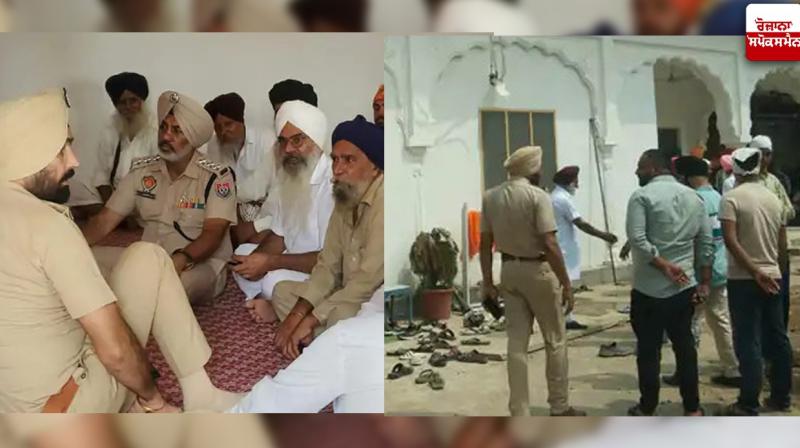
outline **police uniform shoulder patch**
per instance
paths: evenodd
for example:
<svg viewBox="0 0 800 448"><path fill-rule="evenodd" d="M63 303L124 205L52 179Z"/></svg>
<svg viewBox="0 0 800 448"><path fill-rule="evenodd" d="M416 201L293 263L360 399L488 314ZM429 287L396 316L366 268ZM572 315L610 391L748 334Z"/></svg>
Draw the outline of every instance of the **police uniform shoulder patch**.
<svg viewBox="0 0 800 448"><path fill-rule="evenodd" d="M131 166L130 171L151 165L161 160L161 156L151 156L147 157L144 157L133 159Z"/></svg>

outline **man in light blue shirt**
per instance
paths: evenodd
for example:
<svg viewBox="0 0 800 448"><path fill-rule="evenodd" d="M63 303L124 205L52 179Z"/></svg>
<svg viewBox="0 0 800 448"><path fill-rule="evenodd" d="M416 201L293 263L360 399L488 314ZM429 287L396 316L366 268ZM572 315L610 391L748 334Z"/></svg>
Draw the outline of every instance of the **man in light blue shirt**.
<svg viewBox="0 0 800 448"><path fill-rule="evenodd" d="M654 415L659 399L659 377L662 337L665 331L672 342L676 357L680 388L685 414L691 416L703 415L699 403L697 354L691 327L695 303L708 296L711 282L711 268L714 247L706 211L701 199L695 191L679 183L670 172L670 161L664 153L655 148L644 152L638 163L636 174L641 187L633 193L628 203L626 229L633 259L633 285L631 305L631 322L637 338L637 364L641 397L639 404L629 409L629 415ZM700 269L700 284L695 279L695 267Z"/></svg>

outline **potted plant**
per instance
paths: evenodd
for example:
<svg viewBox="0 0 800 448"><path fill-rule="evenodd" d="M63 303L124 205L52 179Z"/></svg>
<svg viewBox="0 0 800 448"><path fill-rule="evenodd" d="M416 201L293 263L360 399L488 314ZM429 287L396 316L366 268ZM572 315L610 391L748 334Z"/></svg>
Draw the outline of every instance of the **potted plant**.
<svg viewBox="0 0 800 448"><path fill-rule="evenodd" d="M422 280L419 288L422 298L422 314L425 319L434 320L444 320L449 318L452 304L452 297L454 292L453 283L458 271L457 258L459 250L457 245L447 230L440 228L434 228L430 233L424 232L420 233L413 244L410 253L411 270Z"/></svg>

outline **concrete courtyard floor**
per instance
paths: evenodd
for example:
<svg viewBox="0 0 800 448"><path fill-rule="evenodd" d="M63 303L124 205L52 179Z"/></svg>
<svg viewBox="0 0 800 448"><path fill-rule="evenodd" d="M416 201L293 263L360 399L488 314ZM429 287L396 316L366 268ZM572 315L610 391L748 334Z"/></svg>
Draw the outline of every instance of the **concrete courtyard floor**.
<svg viewBox="0 0 800 448"><path fill-rule="evenodd" d="M597 416L625 416L628 408L639 401L635 357L603 358L598 357L599 345L614 341L624 346L633 347L636 342L627 315L617 311L629 302L629 284L592 286L590 291L576 295L576 319L590 326L588 330L568 332L569 341L568 348L571 405ZM414 380L419 372L432 366L425 364L414 367L414 373L396 380L385 380L386 413L391 415L472 416L507 416L508 388L506 362L490 362L484 365L450 362L443 368L434 368L446 382L444 390L435 391L426 385L416 385ZM709 329L704 327L699 354L701 403L709 414L734 401L739 390L715 386L709 379L719 372L715 347ZM541 336L538 328L530 340L529 373L532 415L549 414L544 368L545 358ZM658 415L673 416L683 415L678 389L662 385ZM477 347L459 347L463 352L476 348L483 352L506 354L506 332L494 332L480 337L490 341L492 345ZM800 345L800 307L797 303L800 289L796 286L792 288L793 317L792 343L796 353ZM662 373L672 373L674 369L674 356L669 345L665 345L662 354ZM394 337L386 337L385 351L416 347L416 341L399 341ZM800 369L795 369L795 409L792 415L800 415ZM460 339L467 337L459 334L462 327L462 316L454 316L446 323ZM800 258L793 261L792 285L800 285ZM385 361L385 375L398 362L399 358L386 356Z"/></svg>

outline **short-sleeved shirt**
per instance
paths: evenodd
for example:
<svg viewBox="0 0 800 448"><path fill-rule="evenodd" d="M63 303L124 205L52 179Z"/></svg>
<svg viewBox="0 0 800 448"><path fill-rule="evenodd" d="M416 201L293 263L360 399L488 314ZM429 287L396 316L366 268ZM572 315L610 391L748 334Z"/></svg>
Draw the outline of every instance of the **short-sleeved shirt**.
<svg viewBox="0 0 800 448"><path fill-rule="evenodd" d="M758 268L774 278L781 278L778 257L778 239L780 230L783 225L784 213L781 203L777 196L759 182L747 182L737 186L723 196L720 214L720 220L737 222L737 237L742 247ZM739 265L733 256L729 255L728 279L752 279L751 275L744 267Z"/></svg>
<svg viewBox="0 0 800 448"><path fill-rule="evenodd" d="M0 344L0 412L40 412L47 400L59 391L78 368L79 362L91 347L87 342L87 336L78 319L117 300L103 278L85 238L72 220L67 207L42 201L14 183L0 184L0 207L5 211L0 222Z"/></svg>
<svg viewBox="0 0 800 448"><path fill-rule="evenodd" d="M183 174L173 181L167 170L166 162L158 156L135 161L131 171L123 180L106 205L110 210L127 217L135 210L145 223L142 240L160 245L169 253L187 246L201 235L205 219L224 219L235 225L237 221L236 184L229 168L204 159L196 150ZM225 232L222 243L208 261L217 273L221 272L232 255L232 249L229 232Z"/></svg>
<svg viewBox="0 0 800 448"><path fill-rule="evenodd" d="M557 236L558 242L565 260L565 264L571 281L576 281L580 279L581 273L580 248L578 242L578 235L574 221L582 217L575 206L572 194L567 190L557 184L551 193L551 196L557 228Z"/></svg>
<svg viewBox="0 0 800 448"><path fill-rule="evenodd" d="M711 286L715 287L724 285L727 280L727 273L728 267L726 250L719 215L721 203L721 195L710 185L706 185L696 190L703 200L712 234L714 249L714 259L712 267L712 275Z"/></svg>
<svg viewBox="0 0 800 448"><path fill-rule="evenodd" d="M274 145L275 139L274 135L267 135L247 126L245 133L244 145L236 158L232 152L224 152L217 137L213 138L204 149L206 158L218 164L230 167L235 171L237 186L237 201L243 203L255 201L263 202L275 183L276 174L274 159Z"/></svg>
<svg viewBox="0 0 800 448"><path fill-rule="evenodd" d="M481 231L493 233L497 250L502 253L518 257L539 258L544 252L544 234L557 231L552 202L548 193L523 178L514 178L486 192L483 199L481 219Z"/></svg>

